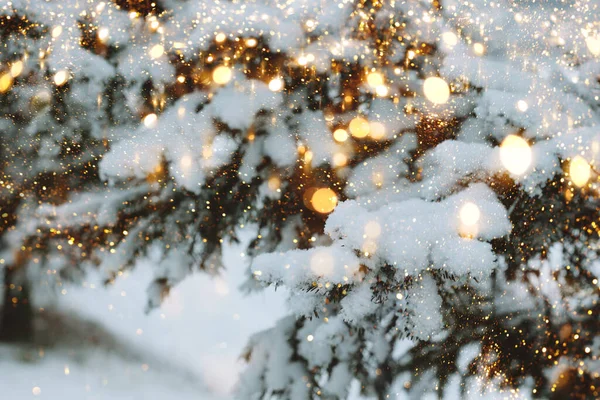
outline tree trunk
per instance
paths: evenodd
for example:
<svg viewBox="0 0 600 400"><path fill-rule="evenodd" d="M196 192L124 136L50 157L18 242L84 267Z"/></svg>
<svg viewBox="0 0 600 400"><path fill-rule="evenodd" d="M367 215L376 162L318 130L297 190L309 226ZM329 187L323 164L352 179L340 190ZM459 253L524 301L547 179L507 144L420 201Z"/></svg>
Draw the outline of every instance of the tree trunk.
<svg viewBox="0 0 600 400"><path fill-rule="evenodd" d="M30 342L33 338L33 311L29 297L29 288L25 272L23 268L15 267L7 267L4 269L3 302L0 315L0 342Z"/></svg>

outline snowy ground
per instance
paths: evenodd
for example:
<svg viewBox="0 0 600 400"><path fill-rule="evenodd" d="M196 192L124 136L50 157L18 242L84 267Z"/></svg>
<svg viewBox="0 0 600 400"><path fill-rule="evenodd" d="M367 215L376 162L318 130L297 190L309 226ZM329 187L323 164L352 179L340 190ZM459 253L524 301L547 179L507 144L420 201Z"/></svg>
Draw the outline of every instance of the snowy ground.
<svg viewBox="0 0 600 400"><path fill-rule="evenodd" d="M53 337L52 345L30 348L0 347L0 369L2 398L13 400L30 399L104 399L116 400L193 399L208 400L229 398L243 364L239 357L250 335L273 324L276 319L284 314L284 293L269 291L248 295L241 294L237 289L243 280L246 263L239 247L231 247L227 252L225 264L227 268L219 279L199 273L188 278L172 292L161 308L148 314L144 313L147 283L151 280L151 265L141 263L136 269L117 280L116 284L107 290L97 283L92 287L67 287L65 294L60 295L51 309L58 310L56 314L49 311L40 330Z"/></svg>

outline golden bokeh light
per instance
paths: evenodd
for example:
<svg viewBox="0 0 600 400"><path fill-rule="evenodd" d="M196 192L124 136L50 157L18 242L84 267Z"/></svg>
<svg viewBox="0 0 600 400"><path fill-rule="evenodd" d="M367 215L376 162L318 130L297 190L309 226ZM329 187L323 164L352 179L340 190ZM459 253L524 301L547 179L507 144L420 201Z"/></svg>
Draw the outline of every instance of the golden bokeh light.
<svg viewBox="0 0 600 400"><path fill-rule="evenodd" d="M338 142L343 142L347 140L349 136L347 131L345 129L341 129L341 128L334 131L333 134L334 139Z"/></svg>
<svg viewBox="0 0 600 400"><path fill-rule="evenodd" d="M52 38L56 38L61 35L63 30L62 26L57 26L52 29L51 34Z"/></svg>
<svg viewBox="0 0 600 400"><path fill-rule="evenodd" d="M147 115L146 115L143 120L144 126L148 128L152 128L156 126L157 122L157 115L155 113L151 113Z"/></svg>
<svg viewBox="0 0 600 400"><path fill-rule="evenodd" d="M149 54L152 59L156 59L160 57L164 54L164 46L160 44L156 44L150 49Z"/></svg>
<svg viewBox="0 0 600 400"><path fill-rule="evenodd" d="M103 27L98 30L98 39L101 43L105 43L109 37L109 32L108 28Z"/></svg>
<svg viewBox="0 0 600 400"><path fill-rule="evenodd" d="M283 78L277 77L275 78L274 78L269 82L268 86L271 91L277 92L282 90L284 86Z"/></svg>
<svg viewBox="0 0 600 400"><path fill-rule="evenodd" d="M471 202L466 202L461 208L459 213L459 217L462 224L469 227L476 225L479 221L481 217L481 213L479 207L475 204Z"/></svg>
<svg viewBox="0 0 600 400"><path fill-rule="evenodd" d="M526 140L519 136L515 135L508 135L503 141L500 148L500 160L505 169L506 169L511 173L515 175L521 175L527 171L532 162L532 152L530 147Z"/></svg>
<svg viewBox="0 0 600 400"><path fill-rule="evenodd" d="M582 187L587 184L591 176L591 167L589 163L582 157L578 155L572 159L569 165L569 176L574 185L578 187Z"/></svg>
<svg viewBox="0 0 600 400"><path fill-rule="evenodd" d="M12 85L13 81L13 78L10 73L6 73L0 76L0 93L4 93L10 89Z"/></svg>
<svg viewBox="0 0 600 400"><path fill-rule="evenodd" d="M334 168L335 167L342 167L346 165L347 165L348 159L348 158L344 153L338 152L333 155L333 159L332 159Z"/></svg>
<svg viewBox="0 0 600 400"><path fill-rule="evenodd" d="M363 138L367 136L370 132L370 125L368 121L364 118L360 117L356 117L350 121L349 128L350 132L354 137L359 138Z"/></svg>
<svg viewBox="0 0 600 400"><path fill-rule="evenodd" d="M54 75L54 79L53 79L56 86L61 86L65 84L70 78L70 74L69 71L65 70L60 70Z"/></svg>
<svg viewBox="0 0 600 400"><path fill-rule="evenodd" d="M382 74L378 72L370 72L367 76L367 83L374 89L378 88L380 86L384 85L384 78Z"/></svg>
<svg viewBox="0 0 600 400"><path fill-rule="evenodd" d="M320 188L315 191L312 196L310 200L311 204L315 211L325 214L332 212L335 208L337 206L338 200L337 194L330 188Z"/></svg>
<svg viewBox="0 0 600 400"><path fill-rule="evenodd" d="M224 33L219 33L215 36L215 40L217 43L221 43L225 41L227 37L226 36Z"/></svg>
<svg viewBox="0 0 600 400"><path fill-rule="evenodd" d="M429 101L435 104L443 104L447 102L450 96L450 89L448 85L442 78L436 77L429 77L424 81L423 88L425 96Z"/></svg>
<svg viewBox="0 0 600 400"><path fill-rule="evenodd" d="M517 106L518 110L522 112L526 112L528 108L528 104L524 100L520 100L517 102Z"/></svg>
<svg viewBox="0 0 600 400"><path fill-rule="evenodd" d="M474 53L479 56L483 55L485 52L485 46L481 43L475 43L473 46Z"/></svg>
<svg viewBox="0 0 600 400"><path fill-rule="evenodd" d="M385 125L379 122L370 122L370 137L376 140L379 140L385 137L385 131L386 133Z"/></svg>
<svg viewBox="0 0 600 400"><path fill-rule="evenodd" d="M448 31L449 32L444 32L441 37L443 42L447 45L451 47L457 46L458 42L458 38L456 34L454 32Z"/></svg>
<svg viewBox="0 0 600 400"><path fill-rule="evenodd" d="M10 73L13 78L15 78L19 76L22 72L24 67L24 65L22 61L17 61L13 63L10 68Z"/></svg>
<svg viewBox="0 0 600 400"><path fill-rule="evenodd" d="M281 185L281 181L279 177L275 175L272 175L268 180L267 184L269 189L273 191L275 191L279 190Z"/></svg>
<svg viewBox="0 0 600 400"><path fill-rule="evenodd" d="M214 69L212 76L214 82L220 85L224 85L228 83L232 78L233 73L230 67L222 65Z"/></svg>

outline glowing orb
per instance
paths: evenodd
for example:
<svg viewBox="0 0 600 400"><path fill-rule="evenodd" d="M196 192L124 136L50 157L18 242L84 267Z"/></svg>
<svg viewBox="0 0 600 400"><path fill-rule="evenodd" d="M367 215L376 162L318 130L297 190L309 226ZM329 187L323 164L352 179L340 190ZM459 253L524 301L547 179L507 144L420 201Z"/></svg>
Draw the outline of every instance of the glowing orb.
<svg viewBox="0 0 600 400"><path fill-rule="evenodd" d="M338 198L336 194L332 189L328 188L321 188L316 190L312 196L310 201L312 206L317 212L325 214L332 212L335 208L337 206Z"/></svg>
<svg viewBox="0 0 600 400"><path fill-rule="evenodd" d="M521 175L527 171L532 162L532 152L530 146L522 137L515 135L508 135L503 141L500 148L500 159L503 166L511 173L515 175Z"/></svg>
<svg viewBox="0 0 600 400"><path fill-rule="evenodd" d="M430 101L435 104L443 104L447 102L450 96L450 89L447 83L442 79L438 77L428 77L424 82L423 86L425 97Z"/></svg>
<svg viewBox="0 0 600 400"><path fill-rule="evenodd" d="M586 185L589 180L591 176L591 168L588 162L581 156L577 156L572 159L569 165L569 175L572 182L578 187L582 187Z"/></svg>
<svg viewBox="0 0 600 400"><path fill-rule="evenodd" d="M349 127L350 133L355 137L359 138L363 138L367 136L370 132L370 126L369 122L365 119L361 117L356 117L350 122Z"/></svg>
<svg viewBox="0 0 600 400"><path fill-rule="evenodd" d="M232 78L232 69L226 66L220 66L214 69L212 76L213 80L213 81L218 84L223 85L229 82Z"/></svg>
<svg viewBox="0 0 600 400"><path fill-rule="evenodd" d="M462 224L466 226L473 226L477 224L480 220L481 214L479 207L475 204L471 202L466 202L461 208L459 213L459 217Z"/></svg>

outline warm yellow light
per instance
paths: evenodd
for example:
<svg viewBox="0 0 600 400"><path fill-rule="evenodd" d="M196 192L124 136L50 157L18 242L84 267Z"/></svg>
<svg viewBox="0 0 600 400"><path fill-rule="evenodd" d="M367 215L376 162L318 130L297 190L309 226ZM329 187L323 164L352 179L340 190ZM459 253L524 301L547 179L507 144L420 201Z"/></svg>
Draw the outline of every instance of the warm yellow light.
<svg viewBox="0 0 600 400"><path fill-rule="evenodd" d="M471 202L466 202L461 208L459 214L460 220L462 224L468 227L476 225L480 221L481 213L479 207L475 204Z"/></svg>
<svg viewBox="0 0 600 400"><path fill-rule="evenodd" d="M160 44L156 44L150 49L149 54L150 55L152 59L156 59L160 57L164 54L164 46Z"/></svg>
<svg viewBox="0 0 600 400"><path fill-rule="evenodd" d="M368 135L370 131L370 127L369 122L365 119L361 117L356 117L350 121L349 127L350 133L355 137L359 138L363 138Z"/></svg>
<svg viewBox="0 0 600 400"><path fill-rule="evenodd" d="M571 180L576 186L581 187L585 186L588 182L591 176L591 168L588 162L581 156L577 156L572 159L569 165L569 175Z"/></svg>
<svg viewBox="0 0 600 400"><path fill-rule="evenodd" d="M500 148L500 160L504 167L511 173L515 175L522 175L530 167L532 160L532 152L530 146L522 137L515 135L508 135L503 141Z"/></svg>
<svg viewBox="0 0 600 400"><path fill-rule="evenodd" d="M458 44L458 38L455 33L448 31L450 32L444 32L441 37L442 37L443 42L447 45L451 47L453 47Z"/></svg>
<svg viewBox="0 0 600 400"><path fill-rule="evenodd" d="M334 139L338 142L343 142L347 140L349 136L346 130L342 129L338 129L334 131L333 134Z"/></svg>
<svg viewBox="0 0 600 400"><path fill-rule="evenodd" d="M450 94L450 89L447 83L442 79L438 77L428 77L424 82L423 86L425 97L430 101L435 104L443 104L447 102L449 98Z"/></svg>
<svg viewBox="0 0 600 400"><path fill-rule="evenodd" d="M586 39L586 44L588 48L589 51L595 56L600 56L600 36L588 36Z"/></svg>
<svg viewBox="0 0 600 400"><path fill-rule="evenodd" d="M17 61L11 65L10 72L11 76L14 78L18 77L22 72L24 66L22 61Z"/></svg>
<svg viewBox="0 0 600 400"><path fill-rule="evenodd" d="M381 139L385 137L385 125L379 122L371 122L370 125L370 134L371 138L377 140Z"/></svg>
<svg viewBox="0 0 600 400"><path fill-rule="evenodd" d="M155 18L157 17L153 17L153 18L150 22L150 30L153 32L157 31L159 29L160 25L159 21Z"/></svg>
<svg viewBox="0 0 600 400"><path fill-rule="evenodd" d="M308 61L306 57L304 56L302 56L298 58L298 64L302 66L303 66L307 65Z"/></svg>
<svg viewBox="0 0 600 400"><path fill-rule="evenodd" d="M151 113L147 115L146 115L143 120L144 125L148 128L152 128L156 126L157 120L158 119L156 114L155 113Z"/></svg>
<svg viewBox="0 0 600 400"><path fill-rule="evenodd" d="M483 44L479 43L475 43L473 46L474 53L477 55L483 55L485 51L485 48Z"/></svg>
<svg viewBox="0 0 600 400"><path fill-rule="evenodd" d="M326 214L332 212L336 206L338 201L337 195L334 191L329 188L321 188L316 190L312 196L310 201L312 206L317 212Z"/></svg>
<svg viewBox="0 0 600 400"><path fill-rule="evenodd" d="M523 100L519 100L517 103L517 107L519 111L523 112L527 111L528 107L528 104Z"/></svg>
<svg viewBox="0 0 600 400"><path fill-rule="evenodd" d="M333 166L336 167L342 167L346 165L348 161L348 158L344 153L338 152L333 155Z"/></svg>
<svg viewBox="0 0 600 400"><path fill-rule="evenodd" d="M212 76L214 82L218 84L223 85L227 83L231 80L232 76L232 72L231 68L222 65L214 69Z"/></svg>
<svg viewBox="0 0 600 400"><path fill-rule="evenodd" d="M370 72L367 76L367 82L369 86L374 89L378 88L380 86L384 85L384 78L382 74L378 72Z"/></svg>
<svg viewBox="0 0 600 400"><path fill-rule="evenodd" d="M284 83L282 78L278 77L276 77L269 82L268 86L270 90L275 92L280 91L283 89Z"/></svg>
<svg viewBox="0 0 600 400"><path fill-rule="evenodd" d="M61 34L63 30L62 26L56 26L56 27L52 29L51 36L54 38L56 38L61 35Z"/></svg>
<svg viewBox="0 0 600 400"><path fill-rule="evenodd" d="M275 191L279 190L282 182L278 176L271 176L268 180L267 184L270 190Z"/></svg>
<svg viewBox="0 0 600 400"><path fill-rule="evenodd" d="M375 91L376 91L376 95L380 97L384 97L388 95L389 93L389 89L388 87L384 85L381 85L377 87Z"/></svg>
<svg viewBox="0 0 600 400"><path fill-rule="evenodd" d="M69 71L65 70L59 70L54 76L54 81L55 85L59 86L63 85L70 79L70 75Z"/></svg>
<svg viewBox="0 0 600 400"><path fill-rule="evenodd" d="M246 46L251 48L255 47L258 43L257 39L253 38L250 38L245 41Z"/></svg>
<svg viewBox="0 0 600 400"><path fill-rule="evenodd" d="M98 30L98 39L101 43L105 43L106 41L109 37L109 32L108 28L104 27L103 27Z"/></svg>
<svg viewBox="0 0 600 400"><path fill-rule="evenodd" d="M212 146L204 145L202 151L202 155L204 159L209 159L212 157L213 153Z"/></svg>
<svg viewBox="0 0 600 400"><path fill-rule="evenodd" d="M219 33L215 36L215 40L217 43L221 43L225 41L226 39L226 35L223 33Z"/></svg>
<svg viewBox="0 0 600 400"><path fill-rule="evenodd" d="M0 93L4 93L9 90L12 85L13 81L13 79L10 73L6 73L1 76L0 77Z"/></svg>

